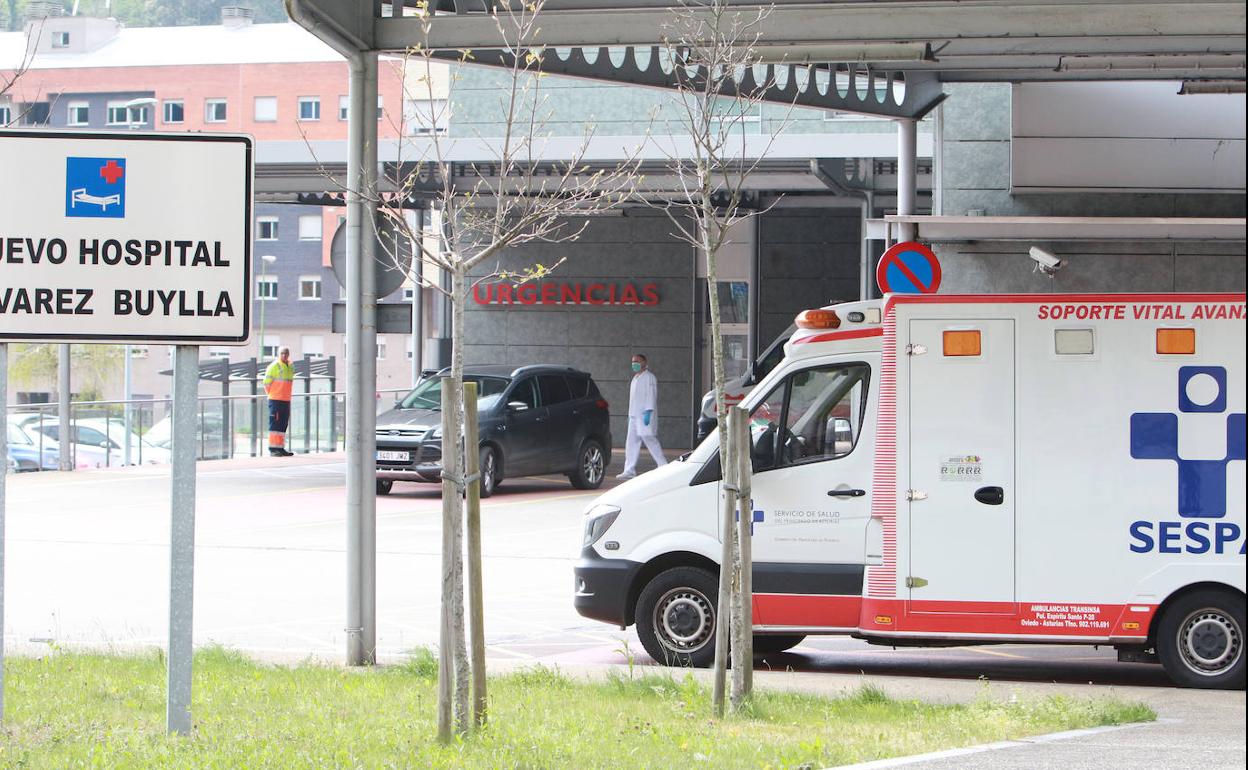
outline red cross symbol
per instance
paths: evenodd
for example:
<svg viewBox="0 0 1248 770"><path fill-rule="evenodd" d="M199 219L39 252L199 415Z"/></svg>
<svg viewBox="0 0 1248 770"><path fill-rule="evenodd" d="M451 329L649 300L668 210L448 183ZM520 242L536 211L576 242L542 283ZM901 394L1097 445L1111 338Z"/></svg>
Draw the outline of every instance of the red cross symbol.
<svg viewBox="0 0 1248 770"><path fill-rule="evenodd" d="M125 173L124 169L118 165L115 160L109 160L99 171L100 176L110 185L116 183Z"/></svg>

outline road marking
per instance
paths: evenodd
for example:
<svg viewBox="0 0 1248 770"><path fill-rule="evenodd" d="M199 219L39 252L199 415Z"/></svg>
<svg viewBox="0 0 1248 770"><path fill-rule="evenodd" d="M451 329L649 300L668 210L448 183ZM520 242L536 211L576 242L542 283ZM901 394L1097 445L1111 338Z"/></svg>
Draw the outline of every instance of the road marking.
<svg viewBox="0 0 1248 770"><path fill-rule="evenodd" d="M969 652L975 652L983 654L1013 659L1027 659L1027 656L1010 653L979 647L967 647L962 649Z"/></svg>

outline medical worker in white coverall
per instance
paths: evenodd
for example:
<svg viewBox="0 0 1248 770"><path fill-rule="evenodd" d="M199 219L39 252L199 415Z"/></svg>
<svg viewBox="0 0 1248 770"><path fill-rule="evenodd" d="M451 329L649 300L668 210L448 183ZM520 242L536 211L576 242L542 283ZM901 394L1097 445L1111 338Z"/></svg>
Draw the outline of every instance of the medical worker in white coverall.
<svg viewBox="0 0 1248 770"><path fill-rule="evenodd" d="M657 410L657 377L649 371L646 357L638 353L632 357L631 367L634 373L630 386L627 435L625 450L625 467L617 479L629 479L636 476L636 466L640 453L640 444L644 442L648 451L659 467L667 463L657 436L658 421Z"/></svg>

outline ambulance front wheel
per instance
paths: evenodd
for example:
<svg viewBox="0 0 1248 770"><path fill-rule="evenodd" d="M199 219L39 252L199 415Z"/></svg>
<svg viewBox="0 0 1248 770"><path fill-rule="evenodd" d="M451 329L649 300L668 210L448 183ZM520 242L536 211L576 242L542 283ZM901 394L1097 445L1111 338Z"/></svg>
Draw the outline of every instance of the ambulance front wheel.
<svg viewBox="0 0 1248 770"><path fill-rule="evenodd" d="M1206 589L1193 592L1180 598L1167 608L1157 628L1157 653L1168 676L1180 686L1211 689L1243 689L1245 684L1244 636L1245 622L1245 604L1243 595L1228 591Z"/></svg>
<svg viewBox="0 0 1248 770"><path fill-rule="evenodd" d="M709 667L714 659L716 615L715 601L718 593L718 581L713 573L697 567L676 567L660 573L646 585L639 596L636 611L637 632L645 650L657 662L671 666L690 667Z"/></svg>

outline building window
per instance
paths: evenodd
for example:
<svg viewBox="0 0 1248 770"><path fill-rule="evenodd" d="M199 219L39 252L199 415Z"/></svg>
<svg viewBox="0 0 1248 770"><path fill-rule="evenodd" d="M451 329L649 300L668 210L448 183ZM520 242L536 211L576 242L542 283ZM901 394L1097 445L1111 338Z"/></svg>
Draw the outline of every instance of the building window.
<svg viewBox="0 0 1248 770"><path fill-rule="evenodd" d="M163 122L167 124L179 124L184 122L185 116L184 100L165 100L163 103Z"/></svg>
<svg viewBox="0 0 1248 770"><path fill-rule="evenodd" d="M414 300L415 294L415 288L411 286L403 287L403 293L402 295L403 301L410 302Z"/></svg>
<svg viewBox="0 0 1248 770"><path fill-rule="evenodd" d="M319 335L303 335L300 339L300 350L303 355L308 355L318 357L324 357L324 338Z"/></svg>
<svg viewBox="0 0 1248 770"><path fill-rule="evenodd" d="M406 352L405 356L407 360L411 360L414 356L414 338L410 335L406 337L406 345L405 343Z"/></svg>
<svg viewBox="0 0 1248 770"><path fill-rule="evenodd" d="M107 125L112 126L125 125L129 125L129 111L124 102L109 102L107 105Z"/></svg>
<svg viewBox="0 0 1248 770"><path fill-rule="evenodd" d="M148 107L144 105L134 106L129 108L130 117L129 118L129 124L133 126L143 126L147 124L149 120L149 112Z"/></svg>
<svg viewBox="0 0 1248 770"><path fill-rule="evenodd" d="M0 126L6 126L12 122L12 107L8 104L0 104Z"/></svg>
<svg viewBox="0 0 1248 770"><path fill-rule="evenodd" d="M278 352L281 346L280 337L275 335L265 335L261 343L260 357L265 360L277 358Z"/></svg>
<svg viewBox="0 0 1248 770"><path fill-rule="evenodd" d="M254 100L254 120L257 122L275 122L277 119L277 98L273 96L257 96Z"/></svg>
<svg viewBox="0 0 1248 770"><path fill-rule="evenodd" d="M321 299L322 280L320 276L303 275L299 279L299 300L317 300Z"/></svg>
<svg viewBox="0 0 1248 770"><path fill-rule="evenodd" d="M322 218L320 214L314 215L304 215L300 216L298 221L299 239L302 241L319 241L322 237Z"/></svg>
<svg viewBox="0 0 1248 770"><path fill-rule="evenodd" d="M449 107L446 99L413 99L404 101L404 121L409 135L432 134L443 134L447 132L449 125Z"/></svg>
<svg viewBox="0 0 1248 770"><path fill-rule="evenodd" d="M88 102L69 102L67 112L67 124L71 126L84 126L89 124L90 111Z"/></svg>
<svg viewBox="0 0 1248 770"><path fill-rule="evenodd" d="M274 216L263 216L257 218L257 232L256 239L264 241L273 241L278 239L278 218Z"/></svg>
<svg viewBox="0 0 1248 770"><path fill-rule="evenodd" d="M227 121L227 101L224 99L207 99L205 103L205 122L210 123L222 123Z"/></svg>
<svg viewBox="0 0 1248 770"><path fill-rule="evenodd" d="M51 44L53 48L66 48L70 46L71 37L69 31L53 31L51 38Z"/></svg>
<svg viewBox="0 0 1248 770"><path fill-rule="evenodd" d="M276 300L278 297L278 277L265 275L258 278L256 295L257 299L266 300Z"/></svg>
<svg viewBox="0 0 1248 770"><path fill-rule="evenodd" d="M301 121L316 121L320 119L320 101L319 97L298 97L298 119Z"/></svg>
<svg viewBox="0 0 1248 770"><path fill-rule="evenodd" d="M349 108L350 100L348 95L340 95L338 98L338 119L346 122L349 118ZM384 114L384 98L379 94L377 105L377 120L382 121Z"/></svg>
<svg viewBox="0 0 1248 770"><path fill-rule="evenodd" d="M376 356L377 360L383 360L386 358L387 348L387 343L385 339L381 337L376 337Z"/></svg>

